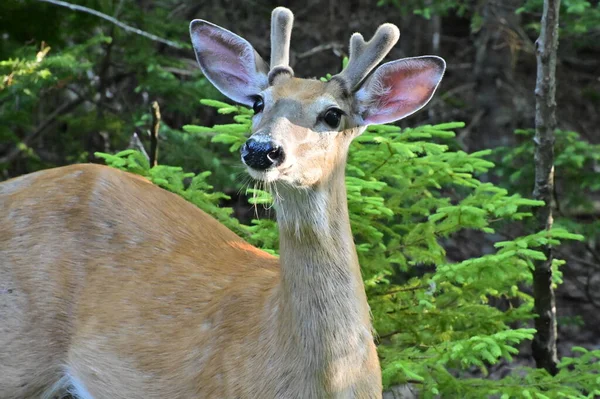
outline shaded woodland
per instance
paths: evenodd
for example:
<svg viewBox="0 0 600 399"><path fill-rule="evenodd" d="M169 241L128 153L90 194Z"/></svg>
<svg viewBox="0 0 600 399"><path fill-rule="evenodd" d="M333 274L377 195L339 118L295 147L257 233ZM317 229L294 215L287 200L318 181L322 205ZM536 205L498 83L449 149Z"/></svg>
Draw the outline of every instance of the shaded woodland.
<svg viewBox="0 0 600 399"><path fill-rule="evenodd" d="M238 153L228 151L237 145L248 125L244 119L234 127L230 113L245 115L243 110L233 110L220 103L201 105L199 99L226 101L199 72L189 41L188 22L195 18L207 19L246 38L265 58L269 53L269 19L272 8L283 4L295 13L290 62L298 76L319 78L340 71L351 33L358 31L369 38L381 23L392 22L400 27L401 39L386 60L429 54L443 56L449 65L440 89L426 109L400 122L400 129L434 125L408 132L404 144L421 140L418 134L428 135L440 150L409 148L415 153L381 167L367 157L359 167L397 191L367 187L367 179L357 184L357 194L384 198L381 203L411 210L424 188L415 185L421 174L406 171L408 161L448 151L453 154L446 161L454 171L448 175L433 173L439 184L433 197L449 199L408 217L391 206L390 229L395 223L410 234L430 234L421 224L443 206L458 206L471 197L477 201L466 205L486 209L488 200L451 180L458 171L478 176L475 184L488 184L524 198L534 198L534 135L536 108L536 40L540 33L543 0L409 0L295 1L83 0L71 1L147 33L145 37L83 10L32 0L4 0L0 6L0 181L46 168L80 162L108 163L125 168L131 167L130 153L113 159L96 153L114 154L129 148L151 152L152 102L160 104L157 164L178 166L197 175L211 171L197 188L217 195L200 201L232 209L238 234L257 216L271 229L272 210L261 205L261 194L244 192ZM556 226L582 237L554 247L554 256L567 262L559 268L562 280L556 289L559 358L573 356L573 346L594 350L600 349L600 65L600 6L598 1L562 0L556 75L555 183L550 202ZM395 289L406 290L408 296L390 299L400 309L425 300L433 271L495 253L494 244L536 233L535 224L514 215L531 211L529 203L505 199L490 215L461 219L446 233L432 234L433 244L410 252L406 243L391 250L396 238L382 238L387 248L378 256L359 253L370 298L380 298ZM411 342L390 320L376 324L387 359L387 386L410 383L431 395L441 391L443 397L481 397L481 392L514 392L489 382L511 376L515 365L535 367L529 336L518 337L519 354L501 354L459 366L443 363L454 379L469 378L485 380L470 396L434 372L434 363L421 366L436 376L435 383L406 371L399 347L409 347ZM530 300L531 284L524 276L495 293L482 289L470 299L455 299L464 306L453 311L478 312L467 306L481 294L486 307L508 314ZM460 330L449 315L432 334L431 346L454 339L448 331ZM503 318L503 326L533 327L530 307ZM356 219L356 243L377 241L365 225L383 223L381 219ZM252 242L276 252L276 238L270 232ZM189 185L190 176L177 175L179 187L166 187L182 194ZM355 155L367 148L371 138L386 132L374 130L355 148ZM385 179L394 172L408 177L397 186ZM460 338L488 333L495 328L481 326ZM372 302L376 319L389 303ZM582 369L582 373L598 373L597 359ZM441 298L440 312L455 305L453 300ZM378 274L377 264L390 261L389 272ZM527 383L549 382L536 374ZM499 220L501 224L491 232L484 229ZM580 392L591 395L589 387L583 383ZM478 165L479 157L495 164ZM445 129L440 124L463 121ZM388 278L394 286L378 285ZM438 257L423 254L436 249ZM399 199L406 188L406 204ZM160 171L162 178L175 171ZM230 127L195 129L217 125ZM465 280L454 283L464 289ZM487 278L474 274L473 281ZM471 164L467 173L459 168Z"/></svg>

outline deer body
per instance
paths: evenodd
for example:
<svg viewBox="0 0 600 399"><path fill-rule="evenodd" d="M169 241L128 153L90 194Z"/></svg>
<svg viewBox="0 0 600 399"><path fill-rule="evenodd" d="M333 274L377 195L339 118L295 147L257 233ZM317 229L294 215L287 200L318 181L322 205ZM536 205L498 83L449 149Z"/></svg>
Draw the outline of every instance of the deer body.
<svg viewBox="0 0 600 399"><path fill-rule="evenodd" d="M294 286L299 270L289 270L274 257L251 246L202 211L182 199L128 173L94 165L78 165L31 174L0 185L1 222L0 243L0 348L0 398L38 397L64 376L78 382L95 398L243 398L354 397L359 391L347 384L346 366L341 371L338 363L349 359L361 378L379 380L378 368L365 301L355 301L351 284L331 286L329 273L312 275L314 291ZM302 258L302 251L294 251L290 267L302 267L303 278L324 259ZM332 352L313 345L315 340L327 347L334 334L346 335L350 338ZM345 273L346 280L361 284L360 275ZM294 274L285 281L285 271ZM36 241L23 239L35 235Z"/></svg>
<svg viewBox="0 0 600 399"><path fill-rule="evenodd" d="M252 134L240 152L251 176L274 189L280 237L280 259L253 247L196 207L134 175L100 166L78 165L39 172L2 183L0 193L0 398L49 398L66 390L82 398L381 398L381 376L371 328L370 315L349 222L344 177L347 150L351 142L368 124L394 121L419 109L431 98L444 71L443 60L432 56L388 62L366 78L399 38L397 28L383 24L369 43L356 33L352 38L349 67L328 82L295 78L288 64L292 14L280 7L273 12L271 69L245 40L225 29L197 19L191 23L192 40L201 69L210 81L232 100L255 107Z"/></svg>

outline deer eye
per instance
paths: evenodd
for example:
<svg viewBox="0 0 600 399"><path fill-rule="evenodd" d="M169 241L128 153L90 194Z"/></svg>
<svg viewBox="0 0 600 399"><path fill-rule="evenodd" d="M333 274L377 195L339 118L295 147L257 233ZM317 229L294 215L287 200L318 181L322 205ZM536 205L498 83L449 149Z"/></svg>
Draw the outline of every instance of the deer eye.
<svg viewBox="0 0 600 399"><path fill-rule="evenodd" d="M261 112L264 108L264 100L261 98L263 97L257 96L253 105L253 109L255 114L257 114Z"/></svg>
<svg viewBox="0 0 600 399"><path fill-rule="evenodd" d="M323 117L324 122L332 128L335 128L339 127L342 115L343 115L343 111L339 109L335 108L330 108L332 109L327 110Z"/></svg>

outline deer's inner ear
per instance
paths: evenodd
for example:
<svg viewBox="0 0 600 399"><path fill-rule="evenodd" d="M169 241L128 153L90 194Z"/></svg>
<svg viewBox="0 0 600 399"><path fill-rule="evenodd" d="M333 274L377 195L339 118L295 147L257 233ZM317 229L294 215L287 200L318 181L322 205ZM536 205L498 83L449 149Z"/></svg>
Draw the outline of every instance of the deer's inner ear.
<svg viewBox="0 0 600 399"><path fill-rule="evenodd" d="M403 118L417 111L427 104L432 97L442 78L445 70L445 62L442 58L434 56L426 56L402 59L384 64L378 68L364 83L355 95L358 103L360 116L362 117L364 125L389 123Z"/></svg>
<svg viewBox="0 0 600 399"><path fill-rule="evenodd" d="M246 40L223 28L203 20L193 20L190 25L190 31L192 42L200 68L209 81L222 93L234 101L251 107L255 101L256 94L268 87L268 66L260 56Z"/></svg>

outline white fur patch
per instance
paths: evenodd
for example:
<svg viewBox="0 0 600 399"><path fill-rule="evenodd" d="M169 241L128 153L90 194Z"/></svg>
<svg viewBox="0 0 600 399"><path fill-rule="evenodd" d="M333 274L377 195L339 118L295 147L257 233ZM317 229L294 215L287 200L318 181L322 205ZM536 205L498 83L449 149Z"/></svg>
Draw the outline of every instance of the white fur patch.
<svg viewBox="0 0 600 399"><path fill-rule="evenodd" d="M40 399L52 399L56 397L60 397L68 392L68 388L70 383L69 376L65 375L57 381L47 390L40 397Z"/></svg>
<svg viewBox="0 0 600 399"><path fill-rule="evenodd" d="M82 382L67 371L66 373L43 394L41 395L40 399L48 399L61 398L68 394L77 399L94 399L92 395L87 390Z"/></svg>
<svg viewBox="0 0 600 399"><path fill-rule="evenodd" d="M94 399L92 395L88 391L82 382L78 379L72 375L68 375L70 384L69 393L79 399Z"/></svg>
<svg viewBox="0 0 600 399"><path fill-rule="evenodd" d="M316 233L326 237L330 235L329 226L329 217L327 210L328 197L326 193L320 190L312 191L307 190L299 191L289 190L286 194L284 199L276 199L277 215L278 223L295 232L296 236L300 236L302 225L310 226Z"/></svg>
<svg viewBox="0 0 600 399"><path fill-rule="evenodd" d="M0 194L5 194L7 195L15 192L21 189L29 186L32 182L31 175L25 175L18 177L2 183L0 186Z"/></svg>
<svg viewBox="0 0 600 399"><path fill-rule="evenodd" d="M209 331L212 327L212 323L207 321L205 322L203 322L200 327L200 331L204 332Z"/></svg>

